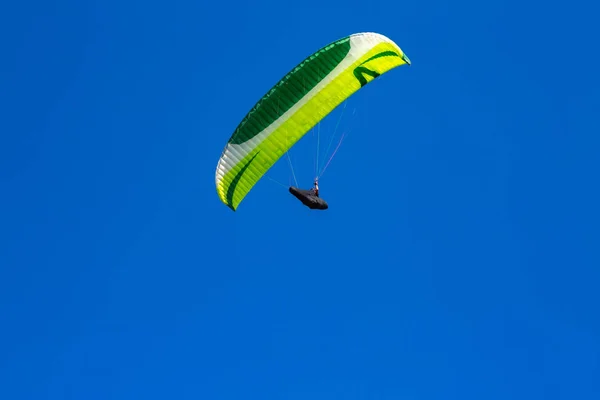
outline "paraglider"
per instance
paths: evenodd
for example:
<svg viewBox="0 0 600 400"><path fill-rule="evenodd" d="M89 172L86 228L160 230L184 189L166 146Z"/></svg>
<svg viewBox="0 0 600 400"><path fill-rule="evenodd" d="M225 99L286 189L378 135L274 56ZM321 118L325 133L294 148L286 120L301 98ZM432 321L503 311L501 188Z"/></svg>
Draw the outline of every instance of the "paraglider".
<svg viewBox="0 0 600 400"><path fill-rule="evenodd" d="M327 210L328 206L327 202L319 197L318 180L315 180L313 188L306 190L300 189L293 186L289 187L289 192L292 194L310 209Z"/></svg>
<svg viewBox="0 0 600 400"><path fill-rule="evenodd" d="M340 104L371 81L392 69L405 64L410 65L410 60L392 40L378 33L357 33L338 40L322 48L308 57L287 74L256 103L236 128L222 152L216 169L215 180L217 192L222 202L235 211L241 202L262 177L295 143ZM328 209L327 203L318 196L318 183L309 191L290 186L289 191L311 209Z"/></svg>

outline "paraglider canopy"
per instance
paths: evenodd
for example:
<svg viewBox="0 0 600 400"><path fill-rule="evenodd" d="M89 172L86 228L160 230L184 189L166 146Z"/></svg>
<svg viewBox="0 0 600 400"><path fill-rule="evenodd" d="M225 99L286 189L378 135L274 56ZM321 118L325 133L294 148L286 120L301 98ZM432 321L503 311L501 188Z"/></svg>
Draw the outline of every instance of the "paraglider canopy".
<svg viewBox="0 0 600 400"><path fill-rule="evenodd" d="M405 64L410 64L410 60L392 40L378 33L357 33L338 40L324 47L308 57L285 76L257 102L234 131L222 153L217 166L215 180L218 195L222 202L235 211L241 202L261 177L302 137L323 118L350 96L374 79L392 69Z"/></svg>

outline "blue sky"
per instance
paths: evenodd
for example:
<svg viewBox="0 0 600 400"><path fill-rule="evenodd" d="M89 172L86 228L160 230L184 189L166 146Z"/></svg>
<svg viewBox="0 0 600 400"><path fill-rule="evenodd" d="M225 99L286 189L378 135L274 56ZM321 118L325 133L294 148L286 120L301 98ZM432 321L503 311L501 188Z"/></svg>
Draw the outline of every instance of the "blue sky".
<svg viewBox="0 0 600 400"><path fill-rule="evenodd" d="M597 6L593 2L451 1L341 1L165 2L72 0L3 4L1 85L0 202L0 397L4 399L417 399L600 399L599 253L598 137ZM337 117L343 117L338 133L349 133L321 181L321 193L331 207L325 212L311 212L273 181L263 178L235 214L219 201L214 184L215 167L223 146L245 113L278 79L310 53L340 37L360 31L378 31L399 43L414 65L398 68L362 90L321 124L321 139L332 136ZM310 134L291 151L300 186L311 185L315 137ZM284 158L267 176L288 184L291 172Z"/></svg>

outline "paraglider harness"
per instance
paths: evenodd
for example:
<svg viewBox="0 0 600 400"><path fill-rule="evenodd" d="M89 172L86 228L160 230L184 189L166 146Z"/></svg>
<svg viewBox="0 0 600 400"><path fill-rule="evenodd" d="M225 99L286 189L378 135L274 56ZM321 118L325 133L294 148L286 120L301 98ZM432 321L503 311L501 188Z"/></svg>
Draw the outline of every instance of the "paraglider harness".
<svg viewBox="0 0 600 400"><path fill-rule="evenodd" d="M305 205L311 209L315 209L324 210L328 209L328 204L324 200L319 197L318 178L316 178L314 182L314 187L308 190L301 189L291 186L288 191L297 198Z"/></svg>

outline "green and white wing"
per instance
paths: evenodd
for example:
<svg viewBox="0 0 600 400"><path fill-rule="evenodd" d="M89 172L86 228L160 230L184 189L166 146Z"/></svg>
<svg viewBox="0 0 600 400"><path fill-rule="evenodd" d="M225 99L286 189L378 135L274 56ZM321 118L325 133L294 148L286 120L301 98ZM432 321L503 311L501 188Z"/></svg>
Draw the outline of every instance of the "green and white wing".
<svg viewBox="0 0 600 400"><path fill-rule="evenodd" d="M357 33L334 42L312 54L280 80L268 93L261 98L240 123L229 140L220 157L216 171L216 187L219 198L235 212L240 203L258 181L295 143L341 103L372 80L396 67L410 63L409 59L395 43L383 35L375 33Z"/></svg>

